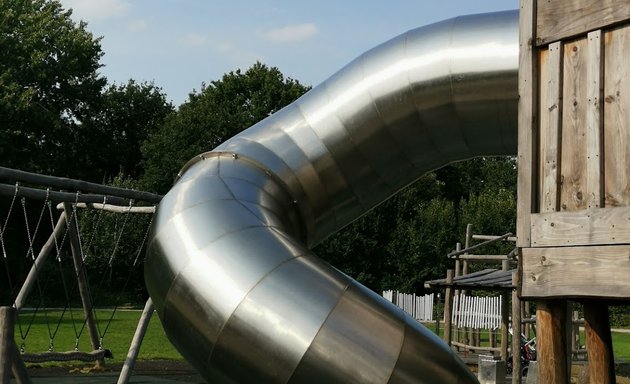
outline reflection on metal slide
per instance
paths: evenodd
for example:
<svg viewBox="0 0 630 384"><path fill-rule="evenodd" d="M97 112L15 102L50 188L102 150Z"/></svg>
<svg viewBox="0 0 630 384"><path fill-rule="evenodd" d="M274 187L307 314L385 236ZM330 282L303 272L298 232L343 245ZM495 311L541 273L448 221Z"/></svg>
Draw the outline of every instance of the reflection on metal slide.
<svg viewBox="0 0 630 384"><path fill-rule="evenodd" d="M193 159L184 167L176 184L159 205L145 265L146 284L171 342L209 382L282 383L476 383L476 379L441 340L398 308L318 258L309 249L429 171L474 156L515 154L516 148L518 41L518 12L503 12L461 17L412 30L363 54L303 97L216 148Z"/></svg>

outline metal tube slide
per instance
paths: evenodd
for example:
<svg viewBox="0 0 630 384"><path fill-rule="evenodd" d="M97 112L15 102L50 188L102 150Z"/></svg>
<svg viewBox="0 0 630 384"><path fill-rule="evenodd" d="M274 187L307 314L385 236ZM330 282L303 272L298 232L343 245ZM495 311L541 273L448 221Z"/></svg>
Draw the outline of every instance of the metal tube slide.
<svg viewBox="0 0 630 384"><path fill-rule="evenodd" d="M176 184L160 203L154 223L145 266L146 284L170 340L209 382L415 383L473 383L477 380L443 342L401 310L315 256L309 249L427 172L452 162L482 155L504 155L516 152L518 40L518 17L516 11L462 17L412 30L367 52L300 99L209 152L196 157L184 167Z"/></svg>

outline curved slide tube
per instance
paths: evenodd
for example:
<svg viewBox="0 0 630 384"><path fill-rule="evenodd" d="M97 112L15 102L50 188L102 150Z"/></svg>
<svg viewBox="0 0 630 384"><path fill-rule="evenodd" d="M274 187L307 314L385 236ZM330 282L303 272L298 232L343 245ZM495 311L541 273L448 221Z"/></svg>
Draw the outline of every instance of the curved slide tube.
<svg viewBox="0 0 630 384"><path fill-rule="evenodd" d="M295 102L209 152L196 157L184 167L176 184L159 205L145 264L146 283L169 339L209 382L415 383L473 383L477 380L443 342L401 310L315 256L309 249L426 173L455 161L482 155L504 155L516 152L518 40L518 17L516 11L462 17L412 30L367 52Z"/></svg>

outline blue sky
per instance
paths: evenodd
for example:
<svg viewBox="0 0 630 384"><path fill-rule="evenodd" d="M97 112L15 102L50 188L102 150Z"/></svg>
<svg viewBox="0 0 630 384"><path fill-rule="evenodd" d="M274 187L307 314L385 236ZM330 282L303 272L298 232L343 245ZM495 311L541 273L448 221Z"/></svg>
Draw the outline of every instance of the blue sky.
<svg viewBox="0 0 630 384"><path fill-rule="evenodd" d="M185 101L193 89L199 90L202 83L220 79L224 73L240 68L246 69L258 60L270 66L278 67L285 76L294 78L307 85L317 85L363 52L407 30L460 15L518 8L518 0L445 0L441 1L411 0L333 0L305 1L273 0L78 0L60 0L63 5L74 10L73 18L86 21L91 32L96 36L103 36L102 47L105 54L101 62L106 66L100 71L112 82L123 83L132 78L138 81L152 81L163 89L169 99L177 106Z"/></svg>

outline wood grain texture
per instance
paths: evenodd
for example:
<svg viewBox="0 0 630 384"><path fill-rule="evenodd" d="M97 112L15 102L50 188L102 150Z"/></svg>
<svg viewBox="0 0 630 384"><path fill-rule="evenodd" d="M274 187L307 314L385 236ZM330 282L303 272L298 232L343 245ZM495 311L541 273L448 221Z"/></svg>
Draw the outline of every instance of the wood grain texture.
<svg viewBox="0 0 630 384"><path fill-rule="evenodd" d="M587 145L585 123L586 119L587 103L585 75L588 61L587 39L581 39L566 44L564 50L563 74L564 72L563 89L562 139L560 208L564 211L571 211L583 209L587 207L586 189L587 163L586 155Z"/></svg>
<svg viewBox="0 0 630 384"><path fill-rule="evenodd" d="M555 41L582 34L630 19L630 3L626 0L547 0L537 2L537 24L536 31L537 39L536 43L540 46Z"/></svg>
<svg viewBox="0 0 630 384"><path fill-rule="evenodd" d="M629 62L630 56L630 25L626 26L606 32L604 38L605 55L604 68L606 76L604 82L604 150L606 155L604 163L605 175L604 187L605 207L630 205L630 68Z"/></svg>
<svg viewBox="0 0 630 384"><path fill-rule="evenodd" d="M530 247L530 216L535 206L535 187L534 183L535 177L534 157L537 133L537 121L536 112L537 98L536 75L537 67L534 57L533 43L534 37L534 30L535 0L521 0L519 16L519 73L518 90L519 94L518 109L518 145L517 218L517 247Z"/></svg>
<svg viewBox="0 0 630 384"><path fill-rule="evenodd" d="M532 247L563 246L598 245L615 244L630 244L630 207L614 207L612 208L594 208L583 211L542 213L532 215Z"/></svg>
<svg viewBox="0 0 630 384"><path fill-rule="evenodd" d="M563 45L558 42L550 45L548 50L541 50L539 55L540 61L540 140L539 144L540 160L540 173L539 190L540 212L550 212L557 211L559 207L560 157L560 124L562 113L562 69Z"/></svg>
<svg viewBox="0 0 630 384"><path fill-rule="evenodd" d="M602 56L603 38L601 30L597 30L589 33L587 36L587 47L588 51L585 80L586 84L586 95L587 99L585 128L586 154L586 207L593 208L603 206L602 199L603 184L602 183L602 166L603 162L602 145L602 105L601 101L603 92L603 69Z"/></svg>
<svg viewBox="0 0 630 384"><path fill-rule="evenodd" d="M610 328L609 313L607 303L597 300L587 300L583 302L584 311L586 346L588 351L589 363L589 384L607 384L616 382L615 371Z"/></svg>
<svg viewBox="0 0 630 384"><path fill-rule="evenodd" d="M537 333L536 348L538 356L538 379L540 383L555 384L565 384L569 382L569 376L567 371L566 358L566 340L564 336L563 328L566 322L566 301L556 300L537 301L536 322L537 320Z"/></svg>
<svg viewBox="0 0 630 384"><path fill-rule="evenodd" d="M544 248L533 248L523 249L523 280L529 280L531 284L523 284L522 297L533 298L573 297L578 298L594 297L601 298L620 298L627 299L630 295L630 245L612 245L610 246L554 247Z"/></svg>

